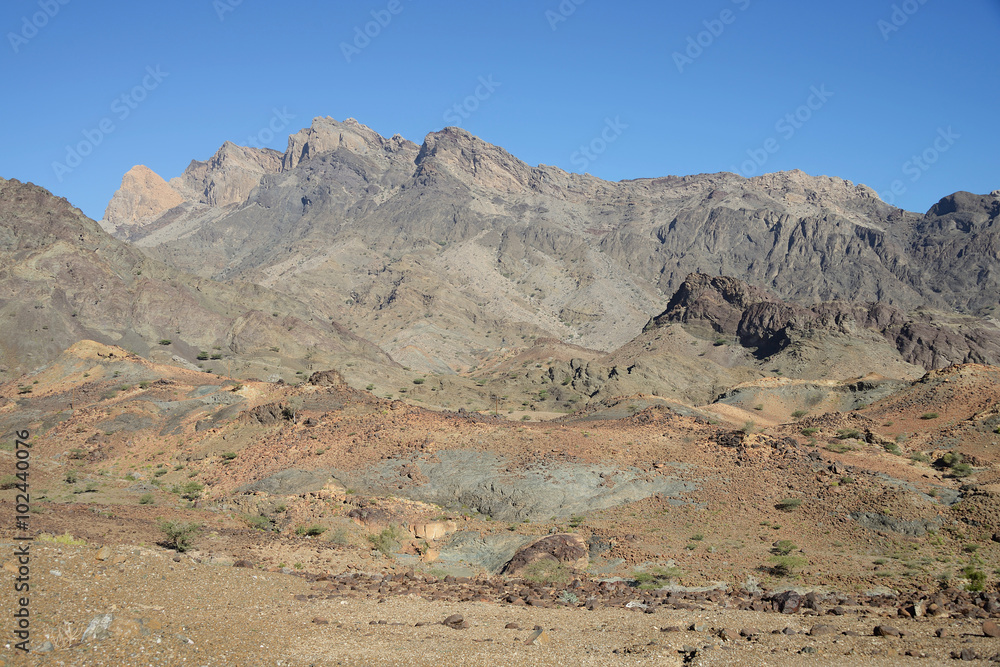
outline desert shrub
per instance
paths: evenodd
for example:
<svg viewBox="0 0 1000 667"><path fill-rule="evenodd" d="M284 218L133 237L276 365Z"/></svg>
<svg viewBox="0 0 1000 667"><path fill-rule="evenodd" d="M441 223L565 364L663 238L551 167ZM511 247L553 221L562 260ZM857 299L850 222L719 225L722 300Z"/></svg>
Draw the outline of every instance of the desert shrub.
<svg viewBox="0 0 1000 667"><path fill-rule="evenodd" d="M66 532L62 535L55 536L43 533L38 536L39 541L49 542L72 546L79 546L87 544L86 540L74 538L69 532Z"/></svg>
<svg viewBox="0 0 1000 667"><path fill-rule="evenodd" d="M969 580L965 590L976 592L985 590L986 576L984 572L977 570L974 566L970 565L965 567L962 571L963 575Z"/></svg>
<svg viewBox="0 0 1000 667"><path fill-rule="evenodd" d="M919 462L926 463L930 462L930 458L925 454L921 452L912 452L909 458L914 461Z"/></svg>
<svg viewBox="0 0 1000 667"><path fill-rule="evenodd" d="M796 410L791 413L792 418L798 419L807 415L809 411L801 410Z"/></svg>
<svg viewBox="0 0 1000 667"><path fill-rule="evenodd" d="M954 477L959 478L963 478L968 476L972 474L972 469L970 465L964 462L962 463L958 463L952 466L951 467L951 472Z"/></svg>
<svg viewBox="0 0 1000 667"><path fill-rule="evenodd" d="M779 540L772 548L772 553L782 556L786 556L799 547L789 540Z"/></svg>
<svg viewBox="0 0 1000 667"><path fill-rule="evenodd" d="M426 378L417 378L413 379L413 384L418 385L424 384L426 380L424 379Z"/></svg>
<svg viewBox="0 0 1000 667"><path fill-rule="evenodd" d="M78 480L78 476L76 470L71 470L66 473L64 479L65 483L70 484L75 484Z"/></svg>
<svg viewBox="0 0 1000 667"><path fill-rule="evenodd" d="M522 572L522 577L527 581L546 585L559 584L564 584L568 582L572 575L572 571L566 564L553 559L545 558L531 563L524 568Z"/></svg>
<svg viewBox="0 0 1000 667"><path fill-rule="evenodd" d="M155 501L153 493L147 493L140 496L139 501L139 505L152 505Z"/></svg>
<svg viewBox="0 0 1000 667"><path fill-rule="evenodd" d="M164 544L181 552L187 551L190 547L195 534L200 530L200 525L196 523L167 521L161 521L159 527L165 536Z"/></svg>
<svg viewBox="0 0 1000 667"><path fill-rule="evenodd" d="M579 597L574 593L568 590L563 590L558 597L558 601L565 603L572 604L577 604L579 601Z"/></svg>
<svg viewBox="0 0 1000 667"><path fill-rule="evenodd" d="M258 515L244 515L242 518L245 523L251 528L256 530L267 531L271 529L271 521L266 516Z"/></svg>
<svg viewBox="0 0 1000 667"><path fill-rule="evenodd" d="M764 405L762 404L758 404L754 406L754 410L757 411L763 411L764 407Z"/></svg>
<svg viewBox="0 0 1000 667"><path fill-rule="evenodd" d="M346 528L341 526L332 530L328 538L328 541L334 544L345 546L350 543L350 533Z"/></svg>
<svg viewBox="0 0 1000 667"><path fill-rule="evenodd" d="M0 477L0 490L6 490L15 488L19 484L21 484L21 482L15 475L11 474L7 474Z"/></svg>
<svg viewBox="0 0 1000 667"><path fill-rule="evenodd" d="M931 420L939 418L939 414L935 412L929 412L920 416L920 419L925 420Z"/></svg>
<svg viewBox="0 0 1000 667"><path fill-rule="evenodd" d="M851 484L855 482L854 478L850 476L844 476L839 480L841 485Z"/></svg>
<svg viewBox="0 0 1000 667"><path fill-rule="evenodd" d="M739 429L745 434L754 432L757 424L753 421L748 421Z"/></svg>
<svg viewBox="0 0 1000 667"><path fill-rule="evenodd" d="M814 427L809 427L801 430L802 435L808 436L812 436L819 432L819 429Z"/></svg>
<svg viewBox="0 0 1000 667"><path fill-rule="evenodd" d="M328 529L315 523L314 525L308 526L301 525L296 528L296 535L302 536L313 537L322 535Z"/></svg>
<svg viewBox="0 0 1000 667"><path fill-rule="evenodd" d="M858 430L852 429L839 429L836 436L837 440L858 439L862 439L862 434Z"/></svg>
<svg viewBox="0 0 1000 667"><path fill-rule="evenodd" d="M657 589L669 584L679 579L683 573L678 567L660 568L654 568L647 572L633 572L632 579L640 589Z"/></svg>
<svg viewBox="0 0 1000 667"><path fill-rule="evenodd" d="M842 442L830 442L825 447L826 450L836 453L845 453L850 451L854 451L855 448Z"/></svg>
<svg viewBox="0 0 1000 667"><path fill-rule="evenodd" d="M159 344L163 346L168 346L172 344L172 340L168 339L160 339Z"/></svg>
<svg viewBox="0 0 1000 667"><path fill-rule="evenodd" d="M769 558L772 565L770 569L773 575L781 577L786 577L791 575L798 569L806 564L806 559L800 556L786 555L776 555Z"/></svg>
<svg viewBox="0 0 1000 667"><path fill-rule="evenodd" d="M226 461L231 461L237 458L237 453L233 452L226 452L222 454L222 458Z"/></svg>
<svg viewBox="0 0 1000 667"><path fill-rule="evenodd" d="M182 484L176 485L172 488L172 492L179 495L183 498L192 501L200 497L204 488L203 484L193 481Z"/></svg>
<svg viewBox="0 0 1000 667"><path fill-rule="evenodd" d="M894 442L890 442L883 445L883 448L888 452L895 455L901 455L902 452L898 445Z"/></svg>
<svg viewBox="0 0 1000 667"><path fill-rule="evenodd" d="M790 512L795 510L802 504L802 500L797 498L787 498L780 501L775 505L776 509L783 511Z"/></svg>
<svg viewBox="0 0 1000 667"><path fill-rule="evenodd" d="M392 525L376 534L366 536L373 548L386 556L391 556L391 554L399 548L399 539L401 535L396 526Z"/></svg>

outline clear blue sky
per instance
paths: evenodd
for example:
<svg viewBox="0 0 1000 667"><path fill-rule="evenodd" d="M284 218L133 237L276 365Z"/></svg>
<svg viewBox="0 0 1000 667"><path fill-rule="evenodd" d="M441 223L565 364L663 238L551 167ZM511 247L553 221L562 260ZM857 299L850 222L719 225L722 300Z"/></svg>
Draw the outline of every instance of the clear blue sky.
<svg viewBox="0 0 1000 667"><path fill-rule="evenodd" d="M76 0L7 0L0 9L3 82L1 176L38 183L99 219L125 170L143 163L167 179L179 174L192 158L207 159L226 140L285 148L288 135L309 124L314 116L354 117L386 136L398 133L419 143L427 133L456 123L531 164L549 164L611 180L737 170L747 174L794 169L842 177L887 192L896 184L895 204L920 213L953 190L988 192L1000 187L1000 0L940 0L808 2L785 0L717 0L696 3L587 0L516 0L488 3L448 0L372 0L341 2L207 0L119 3ZM356 32L378 17L386 24L367 26L376 37L355 42ZM67 159L67 147L81 144L88 155ZM273 136L258 134L270 124L281 129ZM294 115L291 119L276 118L273 109Z"/></svg>

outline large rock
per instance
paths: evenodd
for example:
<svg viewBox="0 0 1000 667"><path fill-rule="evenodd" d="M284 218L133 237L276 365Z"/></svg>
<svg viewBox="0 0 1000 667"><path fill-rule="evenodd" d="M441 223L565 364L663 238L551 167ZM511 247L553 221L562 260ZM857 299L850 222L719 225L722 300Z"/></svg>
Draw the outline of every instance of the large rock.
<svg viewBox="0 0 1000 667"><path fill-rule="evenodd" d="M586 543L579 535L571 533L561 533L547 536L518 550L504 568L503 573L512 575L516 575L535 562L543 560L547 560L565 564L577 570L585 569L589 563L589 550Z"/></svg>

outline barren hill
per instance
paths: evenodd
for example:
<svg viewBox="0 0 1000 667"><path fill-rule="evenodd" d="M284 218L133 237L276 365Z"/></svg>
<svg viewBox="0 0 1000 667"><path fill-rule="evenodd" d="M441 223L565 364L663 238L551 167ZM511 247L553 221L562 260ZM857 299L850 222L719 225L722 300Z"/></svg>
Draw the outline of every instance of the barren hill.
<svg viewBox="0 0 1000 667"><path fill-rule="evenodd" d="M241 182L222 204L189 187L186 201L138 227L111 218L119 232L152 256L203 277L246 280L319 304L318 311L377 343L401 363L424 371L454 372L480 365L493 350L526 348L534 338L550 337L608 353L632 340L691 272L735 276L771 291L778 297L807 307L823 301L880 302L908 313L919 306L980 316L993 312L1000 281L995 250L1000 196L959 193L947 197L923 216L887 206L869 188L836 178L814 177L795 171L745 179L729 173L609 182L547 166L531 167L503 150L454 127L431 133L420 146L397 136L387 139L354 120L315 119L311 127L291 136L285 155L255 153L254 169L227 156L241 150L227 143L208 163L192 163L180 182Z"/></svg>
<svg viewBox="0 0 1000 667"><path fill-rule="evenodd" d="M189 275L151 259L129 245L115 239L63 199L57 199L41 188L14 180L0 180L0 315L3 319L2 377L10 378L43 365L77 341L87 339L116 344L155 360L246 375L291 379L314 363L344 366L348 359L363 362L372 376L391 374L396 366L381 350L328 320L320 321L306 304L261 286L244 283L226 284Z"/></svg>

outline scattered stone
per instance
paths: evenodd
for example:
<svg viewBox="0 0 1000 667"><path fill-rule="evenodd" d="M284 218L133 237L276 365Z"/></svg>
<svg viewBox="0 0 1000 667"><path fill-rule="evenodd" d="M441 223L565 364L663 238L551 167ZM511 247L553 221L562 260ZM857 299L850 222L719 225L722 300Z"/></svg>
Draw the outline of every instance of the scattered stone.
<svg viewBox="0 0 1000 667"><path fill-rule="evenodd" d="M245 568L252 569L256 566L250 561L245 559L241 559L233 562L233 567L240 568Z"/></svg>
<svg viewBox="0 0 1000 667"><path fill-rule="evenodd" d="M547 645L551 640L550 635L544 629L538 628L534 632L526 641L525 643L529 645Z"/></svg>
<svg viewBox="0 0 1000 667"><path fill-rule="evenodd" d="M988 637L995 638L1000 638L1000 626L994 620L988 620L983 622L982 628L983 634Z"/></svg>
<svg viewBox="0 0 1000 667"><path fill-rule="evenodd" d="M793 628L789 627L785 627L781 632L782 634L787 635L793 635L798 634L798 631Z"/></svg>
<svg viewBox="0 0 1000 667"><path fill-rule="evenodd" d="M47 640L42 643L40 647L36 649L33 649L33 652L40 653L46 653L54 651L54 645L49 641Z"/></svg>
<svg viewBox="0 0 1000 667"><path fill-rule="evenodd" d="M100 561L104 561L111 557L112 551L109 546L104 546L99 549L96 555L96 560Z"/></svg>
<svg viewBox="0 0 1000 667"><path fill-rule="evenodd" d="M103 614L93 618L85 630L80 641L101 640L110 637L109 628L115 618L112 614Z"/></svg>
<svg viewBox="0 0 1000 667"><path fill-rule="evenodd" d="M935 630L935 637L942 638L950 636L949 631L945 628L939 628Z"/></svg>
<svg viewBox="0 0 1000 667"><path fill-rule="evenodd" d="M781 614L793 614L800 611L802 604L802 597L794 591L789 590L777 595L773 599Z"/></svg>
<svg viewBox="0 0 1000 667"><path fill-rule="evenodd" d="M707 627L704 623L692 623L688 628L689 631L698 632L702 632L706 631Z"/></svg>
<svg viewBox="0 0 1000 667"><path fill-rule="evenodd" d="M670 626L661 628L660 629L661 632L680 632L681 628L678 626Z"/></svg>
<svg viewBox="0 0 1000 667"><path fill-rule="evenodd" d="M456 630L469 628L469 624L464 618L462 614L456 614L451 615L442 621L442 624Z"/></svg>
<svg viewBox="0 0 1000 667"><path fill-rule="evenodd" d="M809 635L815 637L828 635L837 633L837 629L831 625L821 624L812 627L809 632Z"/></svg>
<svg viewBox="0 0 1000 667"><path fill-rule="evenodd" d="M327 625L329 624L329 620L324 618L318 617L314 617L311 622L314 624L321 625Z"/></svg>
<svg viewBox="0 0 1000 667"><path fill-rule="evenodd" d="M512 622L507 624L506 623L505 629L521 630L519 629L521 629L519 625L519 624Z"/></svg>
<svg viewBox="0 0 1000 667"><path fill-rule="evenodd" d="M810 646L805 646L798 652L801 654L813 654L817 653L816 647Z"/></svg>
<svg viewBox="0 0 1000 667"><path fill-rule="evenodd" d="M879 625L874 628L874 636L885 637L901 637L902 633L898 629L891 626L883 625Z"/></svg>
<svg viewBox="0 0 1000 667"><path fill-rule="evenodd" d="M740 631L740 636L747 638L756 637L760 635L760 631L756 628L750 627L749 628L745 628Z"/></svg>
<svg viewBox="0 0 1000 667"><path fill-rule="evenodd" d="M740 638L740 634L737 630L729 628L725 628L718 631L717 634L718 637L727 642L736 641Z"/></svg>

